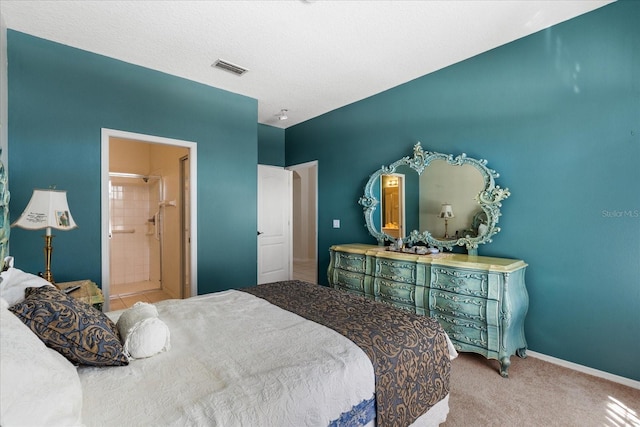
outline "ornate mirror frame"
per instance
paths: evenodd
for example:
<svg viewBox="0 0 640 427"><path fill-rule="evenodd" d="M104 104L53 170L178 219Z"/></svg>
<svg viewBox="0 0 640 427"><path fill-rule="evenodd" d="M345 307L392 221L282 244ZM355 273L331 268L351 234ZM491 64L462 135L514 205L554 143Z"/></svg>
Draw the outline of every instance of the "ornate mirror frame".
<svg viewBox="0 0 640 427"><path fill-rule="evenodd" d="M4 269L4 260L8 253L8 249L10 232L9 209L9 204L10 194L8 188L8 180L7 173L1 160L0 162L0 269ZM2 150L0 147L0 153Z"/></svg>
<svg viewBox="0 0 640 427"><path fill-rule="evenodd" d="M484 180L484 187L475 198L481 210L474 216L472 227L477 230L480 222L486 224L486 231L473 236L474 232L448 240L436 239L429 231L411 230L407 236L401 236L406 243L412 244L423 243L441 250L447 249L451 251L454 246L464 246L470 254L477 254L478 245L492 242L492 236L501 230L497 225L500 215L501 201L510 196L509 189L495 185L495 179L500 176L496 171L486 167L487 161L483 159L479 160L467 157L465 153L455 156L436 152L424 151L419 141L413 148L413 157L404 157L392 163L388 166L383 166L371 175L364 189L364 194L359 200L359 204L363 206L364 215L367 229L380 245L384 245L385 241L395 241L395 238L378 230L374 222L374 213L381 201L376 198L376 187L379 183L382 175L394 173L401 166L408 166L420 176L433 160L445 160L447 164L455 166L470 165L477 169Z"/></svg>

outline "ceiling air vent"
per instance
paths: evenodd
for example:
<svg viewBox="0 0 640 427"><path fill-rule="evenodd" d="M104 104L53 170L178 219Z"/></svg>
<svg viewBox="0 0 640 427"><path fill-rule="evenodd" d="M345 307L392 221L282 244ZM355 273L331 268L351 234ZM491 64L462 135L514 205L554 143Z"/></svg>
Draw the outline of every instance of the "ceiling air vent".
<svg viewBox="0 0 640 427"><path fill-rule="evenodd" d="M230 72L239 76L242 75L248 71L248 69L239 66L220 59L218 59L212 66L215 68L217 68Z"/></svg>

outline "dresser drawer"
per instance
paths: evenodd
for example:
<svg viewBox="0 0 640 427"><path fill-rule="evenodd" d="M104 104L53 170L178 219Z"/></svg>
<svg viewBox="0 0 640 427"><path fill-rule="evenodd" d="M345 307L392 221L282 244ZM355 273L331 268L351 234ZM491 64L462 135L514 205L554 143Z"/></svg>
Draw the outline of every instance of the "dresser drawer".
<svg viewBox="0 0 640 427"><path fill-rule="evenodd" d="M335 269L333 273L333 277L331 283L335 285L339 286L344 289L347 289L359 292L361 294L365 294L365 284L367 280L371 280L365 275L360 273L356 273L339 269Z"/></svg>
<svg viewBox="0 0 640 427"><path fill-rule="evenodd" d="M387 280L396 282L412 284L416 284L417 269L418 265L414 262L396 260L385 258L376 258L375 263L375 276Z"/></svg>
<svg viewBox="0 0 640 427"><path fill-rule="evenodd" d="M498 325L498 301L444 291L437 289L431 289L429 292L429 305L431 312L435 311L449 316L476 321L495 326Z"/></svg>
<svg viewBox="0 0 640 427"><path fill-rule="evenodd" d="M500 278L496 273L491 275L485 272L480 271L460 269L437 266L431 266L432 277L431 287L437 289L444 290L460 294L484 298L489 298L498 299L499 283L495 280Z"/></svg>
<svg viewBox="0 0 640 427"><path fill-rule="evenodd" d="M462 351L472 351L476 348L496 352L499 350L499 337L497 327L488 326L479 322L452 317L441 313L436 313L431 316L436 319L447 333L457 350Z"/></svg>
<svg viewBox="0 0 640 427"><path fill-rule="evenodd" d="M357 254L342 252L334 252L335 260L335 268L353 272L362 273L364 274L366 271L366 255L362 254Z"/></svg>
<svg viewBox="0 0 640 427"><path fill-rule="evenodd" d="M398 305L413 307L412 311L416 312L416 306L420 314L423 314L427 306L425 302L427 301L427 288L415 286L415 285L391 281L378 278L374 278L374 291L376 299Z"/></svg>

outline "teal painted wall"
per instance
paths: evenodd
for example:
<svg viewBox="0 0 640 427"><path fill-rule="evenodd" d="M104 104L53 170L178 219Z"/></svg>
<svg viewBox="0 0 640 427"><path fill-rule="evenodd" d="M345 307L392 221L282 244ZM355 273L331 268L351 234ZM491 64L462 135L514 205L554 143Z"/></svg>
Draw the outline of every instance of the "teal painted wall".
<svg viewBox="0 0 640 427"><path fill-rule="evenodd" d="M256 285L257 268L255 263L245 261L256 259L257 123L257 101L190 81L9 30L8 34L9 86L9 175L11 195L11 220L15 220L27 204L33 188L47 188L52 185L67 191L70 208L79 228L68 232L57 232L53 244L53 272L56 282L88 278L101 283L100 167L101 127L197 142L198 156L198 293L206 293L232 287ZM10 252L16 257L16 266L34 273L43 269L42 233L13 228Z"/></svg>
<svg viewBox="0 0 640 427"><path fill-rule="evenodd" d="M530 263L525 277L531 301L525 327L530 350L640 381L640 339L640 172L640 2L618 2L301 124L286 129L286 164L319 160L319 271L327 271L329 245L353 242L375 243L364 227L362 208L356 203L371 172L408 154L417 140L425 149L488 159L488 166L501 173L496 183L511 190L512 196L503 203L502 232L495 236L493 243L480 248L480 255L520 258ZM330 228L332 218L341 219L341 229ZM326 274L318 275L327 284Z"/></svg>
<svg viewBox="0 0 640 427"><path fill-rule="evenodd" d="M262 124L258 124L258 163L264 165L280 166L285 167L285 130L271 126Z"/></svg>

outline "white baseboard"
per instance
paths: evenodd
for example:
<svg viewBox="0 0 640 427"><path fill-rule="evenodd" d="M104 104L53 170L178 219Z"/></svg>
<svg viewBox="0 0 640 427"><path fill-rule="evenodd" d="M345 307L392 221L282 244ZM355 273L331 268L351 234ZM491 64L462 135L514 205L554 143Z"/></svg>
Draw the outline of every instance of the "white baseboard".
<svg viewBox="0 0 640 427"><path fill-rule="evenodd" d="M526 354L529 356L543 360L547 362L562 366L571 369L594 376L599 377L614 382L637 389L640 389L640 381L633 380L625 377L619 376L595 369L546 355L532 351L527 349Z"/></svg>

